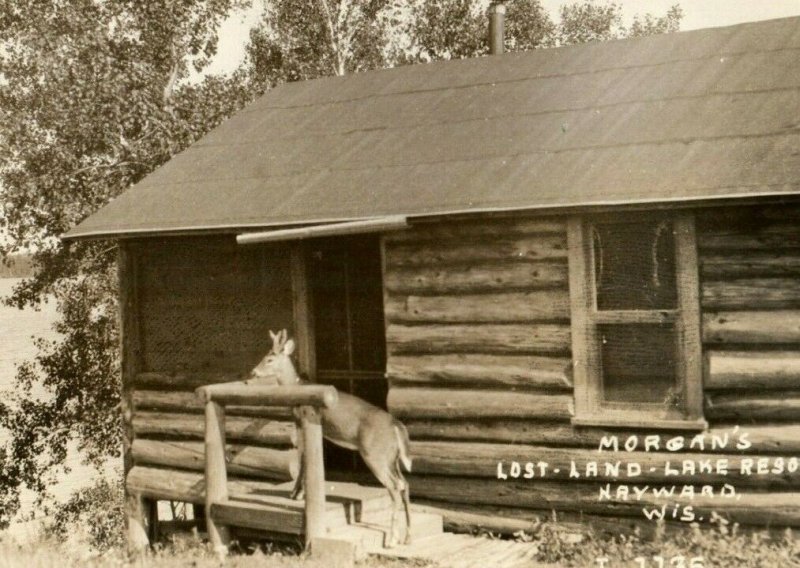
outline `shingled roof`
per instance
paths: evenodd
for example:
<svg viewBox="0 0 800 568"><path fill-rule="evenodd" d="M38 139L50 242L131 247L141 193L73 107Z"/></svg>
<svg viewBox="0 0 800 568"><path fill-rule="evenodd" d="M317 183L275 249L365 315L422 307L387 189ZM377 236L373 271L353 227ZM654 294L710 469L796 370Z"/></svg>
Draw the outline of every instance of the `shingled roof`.
<svg viewBox="0 0 800 568"><path fill-rule="evenodd" d="M800 188L800 17L743 25L457 61L433 63L283 85L264 95L66 234L66 239L210 230L230 230L364 219L387 215L423 216L432 214L723 199L797 193Z"/></svg>

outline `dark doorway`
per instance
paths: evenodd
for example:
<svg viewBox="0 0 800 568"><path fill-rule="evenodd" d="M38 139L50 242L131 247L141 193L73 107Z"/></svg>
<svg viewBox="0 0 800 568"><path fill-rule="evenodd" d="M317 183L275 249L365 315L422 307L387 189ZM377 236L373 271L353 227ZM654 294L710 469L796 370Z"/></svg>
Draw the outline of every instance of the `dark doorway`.
<svg viewBox="0 0 800 568"><path fill-rule="evenodd" d="M386 362L380 241L378 237L361 235L354 237L340 237L310 241L308 264L313 311L316 354L316 382L334 386L340 391L352 394L385 409L388 386L384 375ZM367 470L355 452L339 448L327 442L325 446L325 466L332 472L350 472Z"/></svg>

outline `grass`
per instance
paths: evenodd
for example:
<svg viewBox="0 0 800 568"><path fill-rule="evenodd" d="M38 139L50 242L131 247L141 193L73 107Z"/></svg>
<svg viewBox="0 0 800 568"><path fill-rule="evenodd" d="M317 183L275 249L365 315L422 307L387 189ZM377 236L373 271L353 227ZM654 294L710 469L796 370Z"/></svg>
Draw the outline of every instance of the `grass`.
<svg viewBox="0 0 800 568"><path fill-rule="evenodd" d="M102 555L86 556L70 551L65 551L58 546L49 545L32 548L21 549L11 546L0 546L0 568L76 568L80 567L97 568L176 568L181 567L204 568L218 568L221 564L210 552L203 550L181 551L167 550L157 551L141 558L131 558L117 550ZM286 555L279 553L257 551L251 554L230 556L225 563L226 568L327 568L329 564L323 560L315 560L305 555ZM357 568L388 568L435 567L431 563L375 558L371 557L356 564Z"/></svg>
<svg viewBox="0 0 800 568"><path fill-rule="evenodd" d="M204 542L193 538L179 538L166 545L160 545L148 554L133 558L119 548L101 553L92 552L88 548L82 548L73 543L69 544L44 538L36 542L21 546L11 543L0 543L0 568L124 568L219 568L221 564ZM225 568L328 568L329 563L311 558L292 545L252 548L229 555L225 562ZM355 564L359 568L435 568L435 565L426 562L398 560L370 557Z"/></svg>
<svg viewBox="0 0 800 568"><path fill-rule="evenodd" d="M690 566L740 568L800 567L800 543L791 531L742 530L719 517L712 528L701 528L696 525L686 530L667 533L663 525L657 525L654 534L645 539L637 534L607 536L589 532L580 536L555 521L543 522L533 534L517 533L516 540L537 546L539 552L536 561L551 567L575 567L598 566L597 558L607 558L607 567L652 566ZM73 535L79 530L75 524L72 538L66 543L55 538L43 536L32 544L20 546L0 540L0 568L74 568L86 566L92 568L130 567L141 568L216 568L221 565L204 542L194 534L180 533L172 535L168 543L159 544L148 555L131 559L119 546L102 553L94 552L86 541ZM228 557L225 566L229 568L327 568L328 563L302 554L298 543L243 546ZM395 560L370 557L358 563L358 568L436 568L436 564L424 561ZM701 560L699 564L690 564L692 558Z"/></svg>

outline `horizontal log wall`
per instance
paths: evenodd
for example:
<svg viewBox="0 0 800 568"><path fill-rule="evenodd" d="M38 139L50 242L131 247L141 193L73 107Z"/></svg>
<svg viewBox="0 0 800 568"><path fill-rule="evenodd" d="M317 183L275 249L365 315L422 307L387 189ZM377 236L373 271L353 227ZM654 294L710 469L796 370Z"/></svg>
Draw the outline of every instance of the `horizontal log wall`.
<svg viewBox="0 0 800 568"><path fill-rule="evenodd" d="M694 434L663 432L659 450L643 452L644 436L655 431L572 427L569 420L573 412L565 224L557 218L448 223L413 229L387 237L385 244L385 276L390 410L406 424L413 443L412 497L443 511L453 527L473 523L518 527L534 514L590 515L595 521L620 516L652 527L642 514L642 506L680 503L693 505L698 516L709 518L712 510L744 524L800 525L800 478L797 471L766 475L755 474L760 459L772 464L800 455L800 288L794 279L800 275L800 236L785 212L761 209L756 212L744 210L706 210L697 212L700 260L706 405L705 414L712 427L704 434L705 448L688 447ZM624 499L598 500L599 487L605 483L658 487L710 485L718 491L725 483L735 485L740 499ZM570 478L571 464L581 469L593 462L639 463L643 474L631 481L601 472L596 478ZM551 471L546 478L497 480L497 462L547 462ZM673 473L667 469L685 461L725 460L730 472ZM623 441L636 436L640 445L635 452L596 452L603 436ZM682 436L684 450L666 451L665 441ZM736 450L737 433L746 432L747 448ZM517 518L517 524L500 521L501 516ZM741 472L750 463L755 473ZM800 209L787 214L800 218ZM712 446L711 439L728 442Z"/></svg>
<svg viewBox="0 0 800 568"><path fill-rule="evenodd" d="M193 391L199 386L245 379L250 369L266 354L271 344L269 329L293 328L292 295L288 256L280 246L238 248L233 237L142 240L137 243L139 340L141 352L141 370L131 378L133 411L130 423L134 437L131 449L134 471L164 471L176 483L174 491L151 497L166 499L199 501L196 495L189 496L177 486L185 472L202 472L204 468L204 431L203 404ZM278 482L293 479L298 473L297 433L289 408L229 406L225 423L229 474L235 484L237 479L254 478ZM127 479L129 490L137 489L135 477Z"/></svg>
<svg viewBox="0 0 800 568"><path fill-rule="evenodd" d="M560 219L520 219L440 223L386 235L384 254L385 313L388 345L387 374L390 384L387 406L406 424L413 440L450 440L448 448L474 448L477 440L516 442L519 431L532 432L545 420L567 428L572 409L572 392L566 223ZM458 468L457 459L451 466L437 467L417 453L424 446L413 444L414 472L448 476Z"/></svg>
<svg viewBox="0 0 800 568"><path fill-rule="evenodd" d="M385 242L385 310L388 351L387 372L390 383L389 406L410 419L415 416L418 401L427 396L426 390L405 391L410 388L445 389L450 393L464 392L452 411L460 416L475 416L479 405L468 400L479 387L478 395L495 392L496 413L518 407L513 396L503 400L510 390L561 393L571 391L569 300L567 277L566 224L558 219L523 219L440 223L387 235Z"/></svg>
<svg viewBox="0 0 800 568"><path fill-rule="evenodd" d="M713 209L698 213L698 244L700 268L705 365L706 417L714 423L762 424L800 421L800 240L800 226L797 222L800 207L795 205Z"/></svg>

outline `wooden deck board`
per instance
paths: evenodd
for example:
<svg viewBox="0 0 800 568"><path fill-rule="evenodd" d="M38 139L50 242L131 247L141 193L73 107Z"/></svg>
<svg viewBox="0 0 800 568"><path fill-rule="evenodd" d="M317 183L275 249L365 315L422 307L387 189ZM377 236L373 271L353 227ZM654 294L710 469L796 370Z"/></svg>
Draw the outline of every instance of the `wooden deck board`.
<svg viewBox="0 0 800 568"><path fill-rule="evenodd" d="M532 568L547 566L534 561L537 549L535 544L491 539L461 534L444 533L424 538L417 542L392 549L373 553L383 556L407 558L416 558L433 561L443 568L480 568L486 566L496 566L500 568Z"/></svg>

